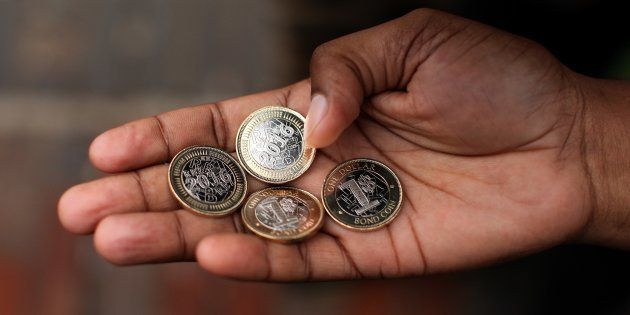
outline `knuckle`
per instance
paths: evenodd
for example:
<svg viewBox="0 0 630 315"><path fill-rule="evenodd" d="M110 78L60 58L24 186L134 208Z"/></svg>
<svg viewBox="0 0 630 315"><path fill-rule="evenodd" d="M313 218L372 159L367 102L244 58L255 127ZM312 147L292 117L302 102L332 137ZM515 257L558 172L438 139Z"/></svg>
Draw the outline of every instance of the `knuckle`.
<svg viewBox="0 0 630 315"><path fill-rule="evenodd" d="M408 13L408 16L418 19L425 19L437 15L441 14L441 12L433 9L427 8L417 8Z"/></svg>
<svg viewBox="0 0 630 315"><path fill-rule="evenodd" d="M329 41L316 47L313 52L312 55L311 59L314 61L318 61L323 59L331 55L332 51L331 45Z"/></svg>

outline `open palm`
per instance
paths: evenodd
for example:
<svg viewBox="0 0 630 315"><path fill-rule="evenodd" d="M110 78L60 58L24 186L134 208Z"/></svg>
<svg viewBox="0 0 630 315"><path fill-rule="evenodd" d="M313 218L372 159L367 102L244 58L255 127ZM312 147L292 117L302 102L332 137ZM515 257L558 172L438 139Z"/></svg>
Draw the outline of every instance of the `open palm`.
<svg viewBox="0 0 630 315"><path fill-rule="evenodd" d="M471 21L436 12L420 10L389 23L327 43L316 51L312 66L312 83L309 79L282 89L216 103L177 110L117 127L96 138L89 153L96 168L118 174L73 187L62 197L58 206L63 226L76 233L95 233L95 245L103 256L114 263L129 264L196 259L205 268L217 274L246 279L289 280L403 276L468 268L533 252L572 239L580 234L589 217L588 186L580 154L581 132L581 98L571 73L537 44ZM210 145L233 153L237 129L248 114L265 105L284 105L307 115L313 92L327 96L330 108L326 114L336 116L317 127L331 139L331 145L319 150L311 168L291 185L302 188L318 196L326 174L342 161L360 157L374 158L390 166L401 179L405 195L400 216L384 229L365 233L346 230L328 218L320 233L302 243L290 245L277 244L243 233L239 212L223 218L203 218L181 208L170 194L167 182L167 162L180 150L191 145ZM249 177L250 192L266 186ZM347 42L347 56L342 56Z"/></svg>

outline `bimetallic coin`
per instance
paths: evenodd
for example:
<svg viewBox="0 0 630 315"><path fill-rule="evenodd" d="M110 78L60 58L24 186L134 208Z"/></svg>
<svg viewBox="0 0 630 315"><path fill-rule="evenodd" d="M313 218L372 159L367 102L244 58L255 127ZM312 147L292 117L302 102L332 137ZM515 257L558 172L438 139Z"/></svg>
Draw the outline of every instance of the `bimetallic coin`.
<svg viewBox="0 0 630 315"><path fill-rule="evenodd" d="M287 108L278 106L270 106L257 110L244 120L239 129L236 141L236 151L239 159L245 170L253 176L264 182L275 184L285 183L293 180L300 176L310 167L315 155L315 149L305 145L304 138L304 117L297 112Z"/></svg>
<svg viewBox="0 0 630 315"><path fill-rule="evenodd" d="M403 196L402 187L399 180L392 170L380 162L369 159L355 159L344 162L336 167L326 178L322 190L323 205L330 216L337 222L343 226L355 230L367 231L380 228L391 222L399 213Z"/></svg>
<svg viewBox="0 0 630 315"><path fill-rule="evenodd" d="M302 240L314 234L323 224L324 212L319 201L312 194L300 189L289 187L271 187L252 194L244 205L241 211L243 221L249 230L261 237L280 242L294 242Z"/></svg>
<svg viewBox="0 0 630 315"><path fill-rule="evenodd" d="M197 213L210 216L219 216L228 214L237 209L244 199L247 189L246 175L236 160L229 154L216 148L200 146L193 146L182 150L174 157L170 164L168 178L170 187L173 194L184 207Z"/></svg>

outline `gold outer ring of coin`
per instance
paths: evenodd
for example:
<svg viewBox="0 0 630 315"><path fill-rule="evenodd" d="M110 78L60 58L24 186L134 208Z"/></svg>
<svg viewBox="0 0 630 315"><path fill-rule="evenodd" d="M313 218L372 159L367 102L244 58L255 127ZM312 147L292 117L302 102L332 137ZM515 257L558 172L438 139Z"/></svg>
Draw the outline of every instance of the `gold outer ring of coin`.
<svg viewBox="0 0 630 315"><path fill-rule="evenodd" d="M184 208L202 216L211 217L219 217L227 215L237 210L244 200L247 193L247 179L245 173L239 163L228 153L219 149L207 146L191 146L183 149L174 156L169 166L167 176L170 190L172 194ZM192 203L204 204L203 203L193 198L192 201L188 202L178 193L175 186L177 185L174 175L174 168L177 167L178 161L186 154L197 149L206 149L219 155L223 155L229 163L225 164L233 164L232 171L238 174L235 174L236 179L235 190L232 194L241 193L240 197L233 201L233 204L229 205L223 209L216 211L205 211L199 207L195 207ZM183 188L182 194L190 196ZM242 181L239 183L239 173ZM243 187L239 189L238 184Z"/></svg>
<svg viewBox="0 0 630 315"><path fill-rule="evenodd" d="M283 106L266 106L255 111L246 118L241 125L238 131L235 145L238 158L246 172L254 177L264 182L272 184L283 184L296 179L306 172L314 160L316 149L307 146L302 138L302 148L299 159L286 169L278 170L270 170L259 165L253 158L248 151L249 143L249 136L256 125L256 122L271 118L279 118L288 120L297 125L300 132L303 138L305 118L298 112Z"/></svg>
<svg viewBox="0 0 630 315"><path fill-rule="evenodd" d="M322 186L321 197L322 195L322 204L329 216L337 223L346 228L354 231L367 232L379 229L389 224L399 215L401 208L404 195L403 194L403 188L398 177L393 170L386 165L376 160L365 158L358 158L345 161L336 166L326 177ZM364 162L373 163L383 168L388 172L389 172L395 182L395 184L399 189L399 196L398 201L390 216L386 220L382 221L375 225L367 227L358 227L342 221L332 212L337 211L344 211L340 209L331 209L327 203L326 198L330 193L334 193L334 189L332 192L326 193L326 186L333 175L342 168L357 162Z"/></svg>
<svg viewBox="0 0 630 315"><path fill-rule="evenodd" d="M318 198L306 191L298 188L292 187L282 186L280 187L271 187L252 193L241 209L241 216L243 223L247 229L262 238L282 243L293 243L305 240L316 234L319 229L324 225L324 210ZM273 230L261 224L256 225L258 221L252 212L255 211L255 208L262 199L255 200L257 198L268 197L262 195L275 190L292 190L307 197L313 204L316 207L317 213L311 217L313 208L309 208L309 220L315 220L315 224L305 230L292 235L288 234L284 234L274 235Z"/></svg>

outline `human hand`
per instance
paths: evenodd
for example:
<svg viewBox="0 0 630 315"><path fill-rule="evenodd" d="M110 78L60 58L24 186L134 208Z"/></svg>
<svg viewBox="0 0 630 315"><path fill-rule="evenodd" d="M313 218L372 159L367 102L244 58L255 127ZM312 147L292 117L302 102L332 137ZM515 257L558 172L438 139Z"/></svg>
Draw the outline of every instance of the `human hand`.
<svg viewBox="0 0 630 315"><path fill-rule="evenodd" d="M97 137L90 148L90 158L97 168L116 175L75 186L64 194L59 203L59 216L64 226L73 233L94 234L95 245L100 254L113 263L122 264L193 260L212 273L243 279L272 280L339 279L365 277L395 277L469 268L531 253L567 241L579 239L592 214L591 190L582 154L584 102L578 78L538 44L472 21L431 10L417 10L399 19L326 43L315 51L311 65L311 79L285 88L216 103L177 110L123 125ZM338 162L357 157L373 158L390 166L400 178L406 196L399 217L383 229L366 233L346 230L328 218L321 232L305 242L291 245L276 244L242 232L239 212L223 218L203 218L182 209L168 191L166 162L180 150L191 145L210 145L233 153L237 128L248 114L264 105L285 105L307 115L306 133L310 144L321 148L309 171L291 184L319 196L324 177ZM249 177L250 192L266 186Z"/></svg>

